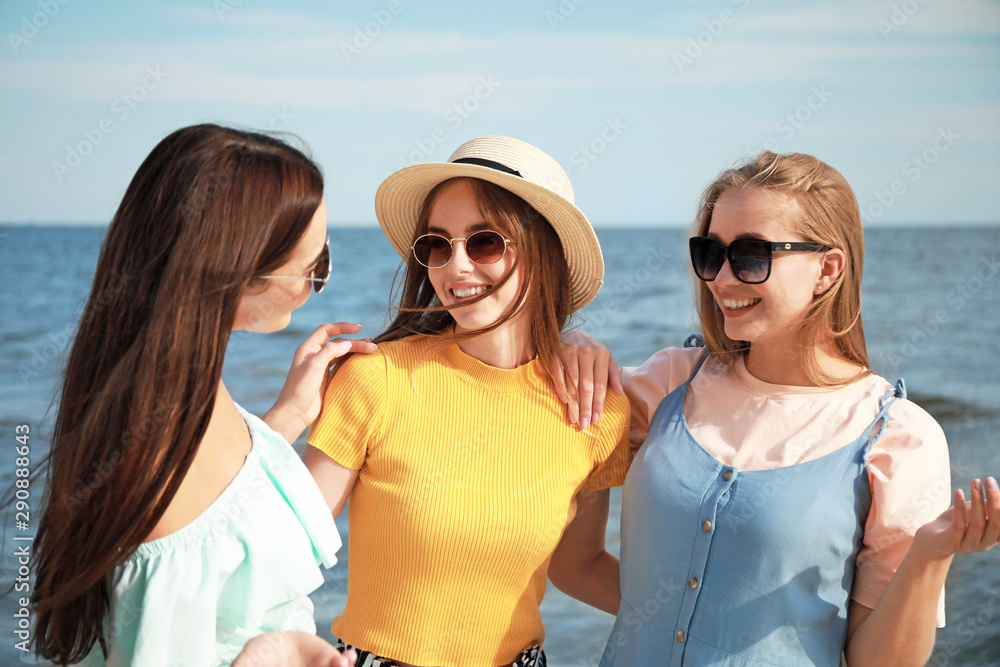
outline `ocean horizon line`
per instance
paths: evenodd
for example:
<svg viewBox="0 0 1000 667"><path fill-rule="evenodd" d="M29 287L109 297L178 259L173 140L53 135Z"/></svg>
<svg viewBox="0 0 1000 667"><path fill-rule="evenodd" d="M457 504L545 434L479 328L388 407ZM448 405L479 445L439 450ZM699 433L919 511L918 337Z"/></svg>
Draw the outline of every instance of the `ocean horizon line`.
<svg viewBox="0 0 1000 667"><path fill-rule="evenodd" d="M923 221L893 222L885 221L871 222L864 225L866 231L889 228L902 230L913 229L976 229L1000 227L1000 220L996 221ZM0 221L0 227L9 228L55 228L98 229L107 228L110 222L60 221ZM594 222L593 227L598 230L639 230L662 229L684 229L690 226L692 222ZM379 229L378 222L332 222L328 225L330 229Z"/></svg>

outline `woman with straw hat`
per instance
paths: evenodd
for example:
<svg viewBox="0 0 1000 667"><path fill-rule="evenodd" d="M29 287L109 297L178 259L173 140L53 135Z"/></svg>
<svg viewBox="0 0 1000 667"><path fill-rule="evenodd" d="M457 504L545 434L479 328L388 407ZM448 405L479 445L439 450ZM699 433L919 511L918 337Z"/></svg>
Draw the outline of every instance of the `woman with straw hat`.
<svg viewBox="0 0 1000 667"><path fill-rule="evenodd" d="M335 516L351 496L349 592L345 609L331 628L342 644L359 648L359 665L544 665L544 634L539 609L554 552L579 503L607 512L607 488L624 479L629 410L625 397L612 396L599 423L568 424L557 392L562 333L571 315L594 297L603 281L603 258L591 224L575 205L569 178L554 160L533 146L506 137L482 137L463 144L446 162L406 167L387 178L376 194L376 211L382 230L408 265L394 321L376 340L378 352L346 360L331 379L321 417L313 429L304 458ZM573 573L574 595L612 611L618 594L590 585L616 564L598 539L589 544L572 545L573 558L555 558L551 569L559 573L572 563L587 562L587 574Z"/></svg>

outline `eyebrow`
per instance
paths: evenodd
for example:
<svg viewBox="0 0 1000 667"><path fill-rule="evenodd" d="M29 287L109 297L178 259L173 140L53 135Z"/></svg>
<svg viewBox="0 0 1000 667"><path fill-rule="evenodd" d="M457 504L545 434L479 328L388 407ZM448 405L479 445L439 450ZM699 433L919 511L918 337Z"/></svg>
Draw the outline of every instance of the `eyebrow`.
<svg viewBox="0 0 1000 667"><path fill-rule="evenodd" d="M492 229L493 227L489 222L484 221L482 222L476 223L466 228L466 234L468 234L484 230ZM442 235L447 237L448 233L445 229L439 227L429 226L428 229L428 233L433 233Z"/></svg>

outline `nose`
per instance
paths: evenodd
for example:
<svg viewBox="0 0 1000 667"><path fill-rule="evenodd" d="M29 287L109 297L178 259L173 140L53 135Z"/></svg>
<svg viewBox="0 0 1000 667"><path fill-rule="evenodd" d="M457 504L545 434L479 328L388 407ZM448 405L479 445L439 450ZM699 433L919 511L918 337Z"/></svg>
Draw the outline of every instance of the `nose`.
<svg viewBox="0 0 1000 667"><path fill-rule="evenodd" d="M466 251L466 240L452 240L452 257L446 268L457 274L464 274L472 271L474 267L474 263L469 257Z"/></svg>
<svg viewBox="0 0 1000 667"><path fill-rule="evenodd" d="M737 279L730 263L730 259L726 257L714 281L718 284L732 284L742 282Z"/></svg>

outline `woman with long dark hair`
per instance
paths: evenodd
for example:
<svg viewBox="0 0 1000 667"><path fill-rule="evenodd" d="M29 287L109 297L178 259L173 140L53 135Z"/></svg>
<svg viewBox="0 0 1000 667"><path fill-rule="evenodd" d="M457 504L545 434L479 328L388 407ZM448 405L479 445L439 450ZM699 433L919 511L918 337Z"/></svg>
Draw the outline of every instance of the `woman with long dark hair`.
<svg viewBox="0 0 1000 667"><path fill-rule="evenodd" d="M289 444L318 413L320 384L327 363L348 350L371 351L371 343L327 340L338 333L358 331L354 325L322 325L297 351L286 387L264 422L235 404L221 379L225 351L232 331L274 332L287 326L291 312L328 281L330 262L321 172L302 152L273 137L208 124L179 129L161 141L139 167L107 231L90 295L66 367L51 448L48 495L36 542L36 652L60 665L87 660L115 664L214 664L231 662L248 640L268 630L299 630L286 636L285 648L316 633L308 593L323 583L318 564L331 566L341 542L317 487Z"/></svg>

